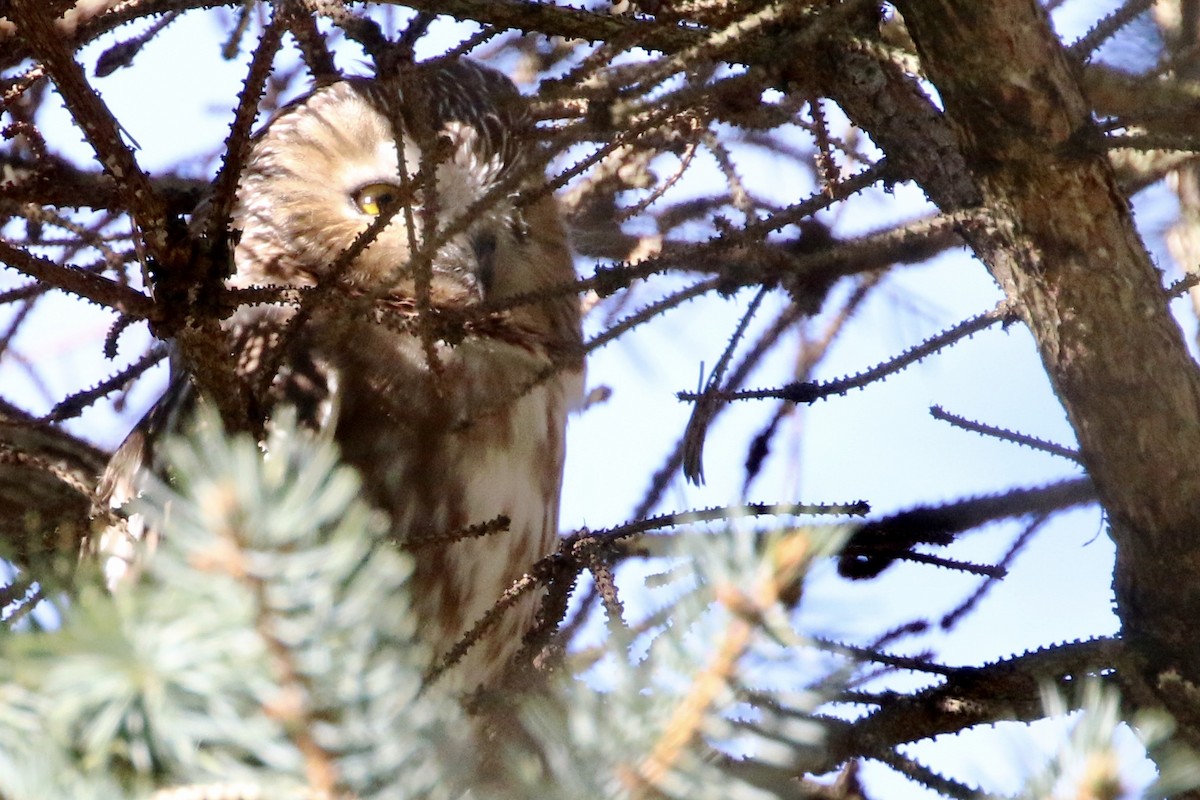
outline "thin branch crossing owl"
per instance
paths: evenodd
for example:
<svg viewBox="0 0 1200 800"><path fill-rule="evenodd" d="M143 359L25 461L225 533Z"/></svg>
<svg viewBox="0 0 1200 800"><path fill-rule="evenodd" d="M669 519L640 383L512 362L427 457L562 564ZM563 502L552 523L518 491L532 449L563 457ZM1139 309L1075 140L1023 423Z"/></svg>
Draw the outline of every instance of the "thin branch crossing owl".
<svg viewBox="0 0 1200 800"><path fill-rule="evenodd" d="M484 315L479 308L571 283L573 264L555 202L548 192L527 191L542 183L533 129L516 88L501 74L470 61L445 59L402 68L393 76L345 79L317 89L278 114L255 139L241 178L231 224L238 238L229 286L308 288L328 294L307 306L245 305L223 323L240 377L253 395L260 384L266 412L280 403L294 405L308 425L331 428L345 458L361 472L367 497L390 517L391 533L399 541L444 535L507 516L508 529L485 537L418 547L412 590L421 633L440 657L540 558L552 549L557 530L566 419L582 388L582 353L578 299L567 290ZM154 436L187 415L195 390L180 372L168 392L112 459L102 487L119 504L136 493L139 473L153 467ZM448 675L467 690L493 679L519 648L537 601L525 598ZM98 545L111 577L125 571L140 532L132 525L104 533ZM458 337L441 336L425 322L448 317L466 320Z"/></svg>

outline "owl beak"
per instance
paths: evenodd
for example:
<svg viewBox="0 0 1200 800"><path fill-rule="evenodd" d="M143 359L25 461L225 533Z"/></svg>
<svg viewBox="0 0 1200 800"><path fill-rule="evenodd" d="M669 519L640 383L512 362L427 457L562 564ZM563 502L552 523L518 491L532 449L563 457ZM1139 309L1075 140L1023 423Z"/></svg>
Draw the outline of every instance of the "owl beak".
<svg viewBox="0 0 1200 800"><path fill-rule="evenodd" d="M484 297L490 292L494 282L497 245L497 236L490 231L483 231L474 235L471 240L472 250L476 263L475 273Z"/></svg>
<svg viewBox="0 0 1200 800"><path fill-rule="evenodd" d="M492 288L495 278L498 244L497 236L489 230L467 233L446 244L439 252L432 265L434 287L446 300L457 304L482 301Z"/></svg>

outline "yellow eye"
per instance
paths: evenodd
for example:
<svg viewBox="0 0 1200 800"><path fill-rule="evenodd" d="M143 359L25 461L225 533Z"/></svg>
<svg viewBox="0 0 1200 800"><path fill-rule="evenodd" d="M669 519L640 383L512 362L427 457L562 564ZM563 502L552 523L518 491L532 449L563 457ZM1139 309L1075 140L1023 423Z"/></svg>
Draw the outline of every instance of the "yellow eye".
<svg viewBox="0 0 1200 800"><path fill-rule="evenodd" d="M380 182L368 184L356 190L352 195L353 202L362 213L373 216L378 216L385 211L393 208L399 203L401 194L399 186L388 183Z"/></svg>

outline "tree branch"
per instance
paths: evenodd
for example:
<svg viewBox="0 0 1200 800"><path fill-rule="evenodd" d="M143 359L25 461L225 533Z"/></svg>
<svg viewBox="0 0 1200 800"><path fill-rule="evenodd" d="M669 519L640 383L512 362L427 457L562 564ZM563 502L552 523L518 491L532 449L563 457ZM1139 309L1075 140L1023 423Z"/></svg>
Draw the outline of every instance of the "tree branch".
<svg viewBox="0 0 1200 800"><path fill-rule="evenodd" d="M995 215L994 225L964 231L973 248L1010 297L1020 302L1047 371L1079 439L1081 455L1110 518L1118 550L1115 586L1119 612L1130 642L1145 661L1149 678L1172 670L1200 683L1200 642L1194 635L1194 620L1200 617L1200 585L1177 580L1179 565L1200 563L1200 412L1200 377L1168 308L1159 275L1137 233L1078 82L1078 71L1054 34L1044 10L1034 0L1012 0L983 4L965 0L906 0L899 3L930 80L937 88L969 174L975 177L978 193ZM1176 702L1170 707L1194 744L1200 743L1200 712ZM928 176L919 176L932 198L942 206L958 201Z"/></svg>

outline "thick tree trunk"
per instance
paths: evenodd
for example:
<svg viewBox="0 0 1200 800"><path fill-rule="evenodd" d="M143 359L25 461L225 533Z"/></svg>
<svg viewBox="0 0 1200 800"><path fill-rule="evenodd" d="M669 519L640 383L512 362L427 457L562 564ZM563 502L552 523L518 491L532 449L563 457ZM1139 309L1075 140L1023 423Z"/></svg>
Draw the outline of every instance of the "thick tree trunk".
<svg viewBox="0 0 1200 800"><path fill-rule="evenodd" d="M930 80L936 87L990 221L964 233L1006 293L1019 301L1048 373L1077 434L1083 457L1106 509L1118 550L1115 589L1125 639L1145 668L1143 676L1183 726L1193 745L1200 742L1200 707L1188 701L1177 680L1200 684L1200 638L1193 632L1200 615L1200 374L1169 311L1160 276L1135 230L1128 203L1116 184L1101 137L1079 88L1077 70L1054 33L1043 9L1033 0L904 0L898 2ZM934 202L955 204L934 182L922 182Z"/></svg>

